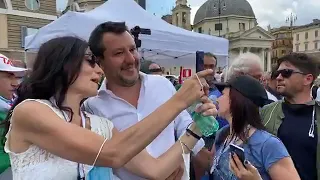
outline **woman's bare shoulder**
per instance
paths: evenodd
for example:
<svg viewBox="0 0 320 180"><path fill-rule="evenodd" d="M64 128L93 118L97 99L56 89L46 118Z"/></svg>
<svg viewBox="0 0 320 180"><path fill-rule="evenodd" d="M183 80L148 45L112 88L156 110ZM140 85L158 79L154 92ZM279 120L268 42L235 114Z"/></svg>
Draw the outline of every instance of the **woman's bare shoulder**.
<svg viewBox="0 0 320 180"><path fill-rule="evenodd" d="M31 122L38 123L47 119L51 117L56 117L57 113L55 109L50 105L49 101L45 100L44 100L27 99L17 105L14 109L12 113L11 121L15 123L19 123L26 124Z"/></svg>
<svg viewBox="0 0 320 180"><path fill-rule="evenodd" d="M47 111L48 110L53 110L53 108L49 103L49 101L45 100L32 99L28 99L23 101L16 106L13 111L14 114L22 114L26 115L28 114L33 115L37 114L43 110Z"/></svg>

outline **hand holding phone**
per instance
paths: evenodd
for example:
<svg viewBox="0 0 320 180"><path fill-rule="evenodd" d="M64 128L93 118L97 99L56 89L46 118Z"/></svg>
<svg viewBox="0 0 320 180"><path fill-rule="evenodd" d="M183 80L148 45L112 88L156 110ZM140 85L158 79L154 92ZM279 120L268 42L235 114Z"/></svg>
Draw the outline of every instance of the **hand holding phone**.
<svg viewBox="0 0 320 180"><path fill-rule="evenodd" d="M235 153L237 155L244 166L245 167L244 161L245 163L245 158L244 149L234 144L230 144L230 149L231 153Z"/></svg>
<svg viewBox="0 0 320 180"><path fill-rule="evenodd" d="M249 161L245 160L245 166L243 166L241 161L238 156L239 155L234 154L232 156L231 154L232 159L230 159L230 169L236 177L240 180L263 180L259 172Z"/></svg>

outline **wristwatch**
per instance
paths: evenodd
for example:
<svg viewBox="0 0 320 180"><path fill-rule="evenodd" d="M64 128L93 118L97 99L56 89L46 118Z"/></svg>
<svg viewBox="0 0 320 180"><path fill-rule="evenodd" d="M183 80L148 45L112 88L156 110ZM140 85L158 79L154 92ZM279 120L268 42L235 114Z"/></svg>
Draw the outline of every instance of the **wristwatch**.
<svg viewBox="0 0 320 180"><path fill-rule="evenodd" d="M198 140L202 139L201 138L200 136L195 133L191 130L190 129L186 129L186 132L187 136L191 136L197 139Z"/></svg>

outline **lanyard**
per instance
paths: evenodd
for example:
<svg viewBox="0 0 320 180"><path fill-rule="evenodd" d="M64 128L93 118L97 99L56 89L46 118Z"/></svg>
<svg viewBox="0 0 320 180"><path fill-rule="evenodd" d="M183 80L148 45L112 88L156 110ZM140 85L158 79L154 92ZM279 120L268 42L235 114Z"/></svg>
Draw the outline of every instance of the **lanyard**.
<svg viewBox="0 0 320 180"><path fill-rule="evenodd" d="M78 163L77 167L77 171L78 177L77 175L77 180L85 180L85 174L84 165L79 163ZM58 106L56 104L56 100L52 97L51 99L50 97L50 102L58 109L59 109L63 116L65 120L66 121L68 122L69 121L69 117L68 116L65 112L58 108ZM86 119L84 114L81 110L80 108L80 112L82 127L85 128L86 128Z"/></svg>
<svg viewBox="0 0 320 180"><path fill-rule="evenodd" d="M78 180L85 180L85 174L84 165L82 164L78 163L78 168L77 166L78 174ZM83 112L80 110L81 120L83 129L84 128L86 128L86 119Z"/></svg>
<svg viewBox="0 0 320 180"><path fill-rule="evenodd" d="M213 160L213 164L210 170L210 174L212 174L215 169L219 169L219 165L220 159L223 153L224 153L229 149L229 145L232 143L238 142L236 141L240 139L238 138L240 137L228 135L224 142L222 147L220 146L221 147L217 150ZM249 130L250 132L251 125L247 125L247 126L244 132L248 135L247 136L249 135ZM229 140L229 136L231 136L230 138Z"/></svg>

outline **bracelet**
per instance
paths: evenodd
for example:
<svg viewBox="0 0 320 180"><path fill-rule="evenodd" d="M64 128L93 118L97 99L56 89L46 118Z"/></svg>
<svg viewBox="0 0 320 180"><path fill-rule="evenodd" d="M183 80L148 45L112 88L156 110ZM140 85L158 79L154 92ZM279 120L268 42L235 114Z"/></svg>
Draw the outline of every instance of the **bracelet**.
<svg viewBox="0 0 320 180"><path fill-rule="evenodd" d="M188 124L187 129L189 129L189 127L195 122L192 122Z"/></svg>
<svg viewBox="0 0 320 180"><path fill-rule="evenodd" d="M97 160L104 146L104 145L108 139L105 139L102 144L96 157L94 161L92 166L95 166Z"/></svg>
<svg viewBox="0 0 320 180"><path fill-rule="evenodd" d="M191 152L192 152L191 148L190 148L183 142L179 139L178 142L179 140L180 144L184 145L190 153ZM184 153L184 152L183 151L183 153Z"/></svg>
<svg viewBox="0 0 320 180"><path fill-rule="evenodd" d="M198 140L202 139L201 138L201 137L189 129L186 129L187 134L188 133L192 136Z"/></svg>

